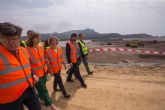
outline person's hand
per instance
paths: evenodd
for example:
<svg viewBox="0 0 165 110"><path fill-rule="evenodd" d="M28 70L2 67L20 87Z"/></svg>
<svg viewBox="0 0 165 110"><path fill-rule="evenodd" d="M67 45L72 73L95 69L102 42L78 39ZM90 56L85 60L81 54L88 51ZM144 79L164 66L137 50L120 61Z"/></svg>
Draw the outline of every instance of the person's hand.
<svg viewBox="0 0 165 110"><path fill-rule="evenodd" d="M65 70L68 68L72 67L73 64L71 63L67 64L65 64L66 68Z"/></svg>
<svg viewBox="0 0 165 110"><path fill-rule="evenodd" d="M48 74L46 76L47 81L50 81L51 80L51 76L52 75Z"/></svg>
<svg viewBox="0 0 165 110"><path fill-rule="evenodd" d="M52 77L54 75L52 71L49 71L48 74L50 74Z"/></svg>
<svg viewBox="0 0 165 110"><path fill-rule="evenodd" d="M71 67L74 65L71 63L70 62L68 66Z"/></svg>
<svg viewBox="0 0 165 110"><path fill-rule="evenodd" d="M34 85L35 84L39 81L39 77L37 75L33 75L32 77L34 81Z"/></svg>
<svg viewBox="0 0 165 110"><path fill-rule="evenodd" d="M64 64L64 68L66 71L67 66L66 68L66 64Z"/></svg>
<svg viewBox="0 0 165 110"><path fill-rule="evenodd" d="M45 64L49 64L49 60L45 58Z"/></svg>

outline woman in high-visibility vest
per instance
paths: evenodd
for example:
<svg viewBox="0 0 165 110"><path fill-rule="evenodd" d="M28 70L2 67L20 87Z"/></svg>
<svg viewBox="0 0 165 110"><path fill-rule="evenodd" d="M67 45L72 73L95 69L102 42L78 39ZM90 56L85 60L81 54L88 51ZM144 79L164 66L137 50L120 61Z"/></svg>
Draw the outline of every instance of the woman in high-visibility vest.
<svg viewBox="0 0 165 110"><path fill-rule="evenodd" d="M37 75L39 77L39 81L35 86L38 92L38 94L41 100L43 100L45 104L45 106L49 106L53 109L51 110L56 110L56 108L54 104L53 104L51 99L48 93L48 91L46 85L46 80L47 64L45 58L43 49L42 47L38 45L40 41L40 35L37 33L33 33L33 35L29 38L28 42L29 44L30 45L26 48L28 52L30 57L31 65L33 73Z"/></svg>
<svg viewBox="0 0 165 110"><path fill-rule="evenodd" d="M58 91L57 86L58 85L59 85L61 92L62 90L63 95L65 98L69 98L70 96L71 95L67 94L62 81L61 74L62 65L63 63L65 67L65 65L62 58L63 54L63 52L62 48L58 46L58 39L55 37L51 37L48 39L48 43L50 46L50 48L46 49L45 52L47 57L49 61L49 65L48 68L50 73L54 75L54 83L53 85L54 91Z"/></svg>
<svg viewBox="0 0 165 110"><path fill-rule="evenodd" d="M41 110L41 107L36 93L34 89L34 81L36 82L38 79L37 75L31 74L31 69L29 57L26 50L22 47L19 46L19 40L22 30L22 28L10 23L0 23L0 72L0 110L24 110L23 104L27 106L29 110Z"/></svg>

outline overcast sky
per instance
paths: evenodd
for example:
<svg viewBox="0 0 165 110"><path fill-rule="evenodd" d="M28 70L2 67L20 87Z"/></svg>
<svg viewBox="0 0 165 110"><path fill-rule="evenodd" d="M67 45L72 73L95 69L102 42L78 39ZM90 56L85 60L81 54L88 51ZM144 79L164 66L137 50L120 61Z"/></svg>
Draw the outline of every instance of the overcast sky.
<svg viewBox="0 0 165 110"><path fill-rule="evenodd" d="M0 22L6 22L6 21L14 23L21 26L24 30L24 35L27 30L31 29L41 33L62 32L81 29L90 28L100 33L114 33L127 34L140 33L144 33L161 36L165 34L165 0L0 0Z"/></svg>

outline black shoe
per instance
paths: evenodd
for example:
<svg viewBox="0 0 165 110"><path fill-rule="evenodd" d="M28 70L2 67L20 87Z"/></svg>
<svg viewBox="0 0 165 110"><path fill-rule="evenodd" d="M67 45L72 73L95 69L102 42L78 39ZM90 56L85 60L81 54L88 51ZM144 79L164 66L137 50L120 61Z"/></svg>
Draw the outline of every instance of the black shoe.
<svg viewBox="0 0 165 110"><path fill-rule="evenodd" d="M84 88L87 88L87 85L84 83L80 85Z"/></svg>
<svg viewBox="0 0 165 110"><path fill-rule="evenodd" d="M93 75L93 71L91 71L87 74L89 75Z"/></svg>
<svg viewBox="0 0 165 110"><path fill-rule="evenodd" d="M69 94L68 94L63 97L67 99L71 97Z"/></svg>
<svg viewBox="0 0 165 110"><path fill-rule="evenodd" d="M65 80L68 82L74 82L74 80L70 79Z"/></svg>

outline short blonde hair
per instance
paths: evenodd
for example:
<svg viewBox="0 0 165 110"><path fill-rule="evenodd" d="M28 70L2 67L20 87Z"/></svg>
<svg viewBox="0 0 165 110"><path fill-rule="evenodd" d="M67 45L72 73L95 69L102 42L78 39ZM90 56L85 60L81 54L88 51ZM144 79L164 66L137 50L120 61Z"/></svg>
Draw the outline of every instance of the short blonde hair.
<svg viewBox="0 0 165 110"><path fill-rule="evenodd" d="M50 46L50 42L54 39L57 41L57 45L59 43L59 39L55 36L51 36L50 38L49 36L48 43Z"/></svg>

